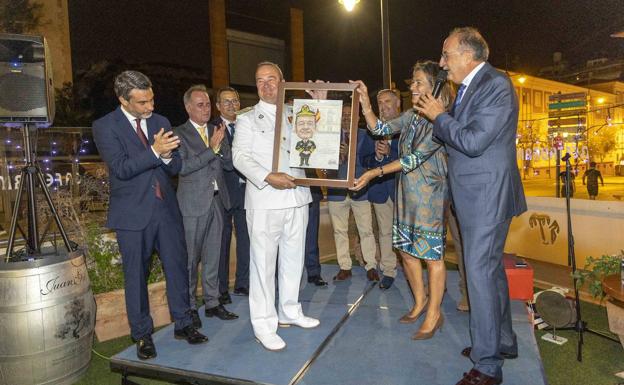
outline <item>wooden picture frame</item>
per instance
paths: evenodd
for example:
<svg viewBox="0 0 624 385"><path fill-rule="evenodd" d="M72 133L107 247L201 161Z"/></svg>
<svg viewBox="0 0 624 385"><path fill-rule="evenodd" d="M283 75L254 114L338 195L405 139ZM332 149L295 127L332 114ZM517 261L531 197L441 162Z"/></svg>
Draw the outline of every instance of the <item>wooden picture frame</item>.
<svg viewBox="0 0 624 385"><path fill-rule="evenodd" d="M318 83L296 82L283 82L279 84L276 117L282 117L286 109L291 107L285 103L292 101L293 106L301 105L306 99L310 101L305 105L307 115L314 114L317 124L324 108L331 109L333 119L331 123L321 122L331 129L320 134L327 134L326 138L334 139L320 143L330 142L326 147L316 151L329 153L328 158L339 153L341 145L345 143L348 147L346 154L337 159L335 168L311 165L307 164L311 156L307 154L306 165L299 164L300 168L304 168L306 172L306 178L296 178L295 184L306 186L320 186L342 188L347 188L353 186L355 173L357 138L359 115L359 94L355 91L356 85L347 83ZM278 172L281 153L280 146L283 136L283 119L276 118L272 172ZM290 127L285 128L291 130L291 150L297 138L298 131L294 129L299 115L296 111L287 112ZM307 94L307 90L314 91L326 91L329 97L322 99L313 99ZM346 126L346 118L343 114L343 108L346 102L351 102L351 112ZM288 152L290 157L289 161L290 167L298 167L293 165L293 152ZM336 108L340 108L340 122L336 123ZM338 140L336 148L336 127L338 127ZM327 164L333 164L331 158Z"/></svg>

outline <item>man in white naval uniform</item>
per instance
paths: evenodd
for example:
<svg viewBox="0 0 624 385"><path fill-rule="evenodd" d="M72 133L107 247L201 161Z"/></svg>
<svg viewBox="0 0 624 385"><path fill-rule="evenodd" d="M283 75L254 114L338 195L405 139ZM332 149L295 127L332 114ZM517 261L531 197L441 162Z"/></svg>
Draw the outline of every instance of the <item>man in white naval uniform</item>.
<svg viewBox="0 0 624 385"><path fill-rule="evenodd" d="M285 113L282 117L282 139L280 143L280 160L278 172L271 172L273 156L278 83L283 81L282 71L275 63L263 62L258 65L255 76L260 101L249 111L238 116L232 152L234 165L248 180L245 196L245 206L248 229L250 236L250 278L249 295L250 317L254 333L257 339L267 350L274 351L285 349L286 343L277 335L278 321L280 326L294 325L304 328L312 328L319 325L319 320L304 316L298 297L304 259L305 239L308 217L308 204L312 201L309 188L293 184L295 177L306 177L303 169L290 168L288 164L291 128ZM279 300L277 313L275 307L275 277L278 248L279 254L277 273L279 285Z"/></svg>

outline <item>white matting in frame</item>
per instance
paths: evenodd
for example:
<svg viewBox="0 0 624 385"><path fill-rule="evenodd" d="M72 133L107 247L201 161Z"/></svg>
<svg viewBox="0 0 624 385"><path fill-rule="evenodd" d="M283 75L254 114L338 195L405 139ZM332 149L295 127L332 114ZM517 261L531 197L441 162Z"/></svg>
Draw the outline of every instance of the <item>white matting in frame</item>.
<svg viewBox="0 0 624 385"><path fill-rule="evenodd" d="M343 100L293 99L292 116L293 127L291 137L289 167L338 170L341 133L342 111Z"/></svg>

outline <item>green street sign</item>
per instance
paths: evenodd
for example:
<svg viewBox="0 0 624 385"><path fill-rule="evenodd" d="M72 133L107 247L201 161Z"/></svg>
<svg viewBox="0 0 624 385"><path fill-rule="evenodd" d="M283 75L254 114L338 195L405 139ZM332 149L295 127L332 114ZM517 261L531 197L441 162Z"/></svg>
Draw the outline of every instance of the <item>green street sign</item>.
<svg viewBox="0 0 624 385"><path fill-rule="evenodd" d="M579 100L577 101L562 102L556 103L552 103L548 106L550 110L557 109L585 107L586 103L584 100Z"/></svg>

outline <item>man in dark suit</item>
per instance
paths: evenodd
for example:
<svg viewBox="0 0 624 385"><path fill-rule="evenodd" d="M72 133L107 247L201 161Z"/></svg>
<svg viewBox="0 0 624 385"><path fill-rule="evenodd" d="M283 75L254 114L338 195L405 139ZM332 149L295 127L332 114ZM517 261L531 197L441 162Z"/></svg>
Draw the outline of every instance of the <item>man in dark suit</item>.
<svg viewBox="0 0 624 385"><path fill-rule="evenodd" d="M320 203L323 199L323 193L320 187L316 186L310 186L312 201L308 207L308 222L306 232L304 263L306 270L308 282L320 287L326 286L327 282L323 279L321 275L320 252L318 240L320 221ZM315 177L312 169L306 169L306 177Z"/></svg>
<svg viewBox="0 0 624 385"><path fill-rule="evenodd" d="M206 317L217 317L223 320L232 320L239 317L235 314L228 311L219 302L218 279L219 261L221 256L222 236L224 221L224 211L231 207L228 191L224 177L224 170L233 170L230 146L224 141L225 129L223 123L218 126L208 125L211 112L211 103L206 87L202 85L193 85L184 93L183 101L190 120L173 130L181 142L179 152L182 160L177 195L183 219L188 256L189 286L189 299L191 307L194 327L201 328L201 321L195 308L198 267L200 260L202 265L201 280Z"/></svg>
<svg viewBox="0 0 624 385"><path fill-rule="evenodd" d="M153 321L150 314L146 281L148 277L152 254L155 248L161 259L167 283L167 295L169 308L175 322L174 335L176 339L184 339L193 344L206 342L207 338L193 327L189 303L186 258L182 220L170 178L180 171L182 163L176 149L179 145L179 138L173 135L169 121L164 117L154 113L154 96L150 80L142 73L135 71L126 71L115 77L114 90L122 106L93 123L93 134L99 153L108 166L110 183L110 200L107 227L115 230L123 264L126 308L132 338L136 341L138 358L145 359L156 357L156 350L151 337L153 330Z"/></svg>
<svg viewBox="0 0 624 385"><path fill-rule="evenodd" d="M458 28L452 31L444 43L440 66L448 71L448 79L459 86L455 103L450 113L445 113L441 102L427 95L417 109L434 122L434 135L445 143L449 155L448 162L451 193L461 232L470 306L470 325L472 348L464 349L462 354L469 355L475 367L459 381L458 385L488 385L501 383L503 359L517 357L517 344L511 321L507 279L502 261L503 250L512 217L522 214L527 208L522 185L516 162L516 138L518 114L518 102L513 86L509 78L486 62L489 52L488 45L475 28Z"/></svg>
<svg viewBox="0 0 624 385"><path fill-rule="evenodd" d="M233 295L248 296L249 292L249 237L244 206L245 189L246 183L244 176L234 168L230 170L224 170L225 182L229 192L231 207L225 210L225 214L221 250L221 257L219 265L219 299L222 304L232 303L229 293L229 280L230 248L233 229L236 236L236 269ZM240 109L240 100L238 92L234 88L226 87L218 90L216 94L216 106L221 115L211 123L216 126L223 123L226 129L224 142L231 148L235 132L235 125L237 113Z"/></svg>

